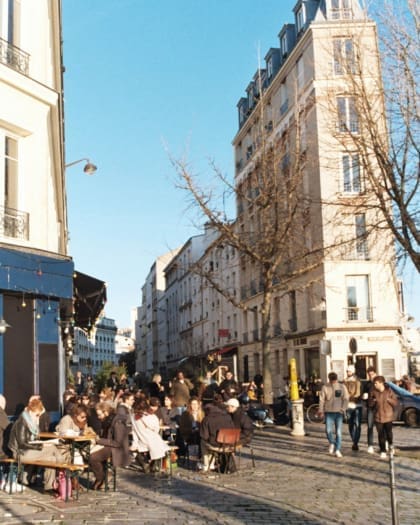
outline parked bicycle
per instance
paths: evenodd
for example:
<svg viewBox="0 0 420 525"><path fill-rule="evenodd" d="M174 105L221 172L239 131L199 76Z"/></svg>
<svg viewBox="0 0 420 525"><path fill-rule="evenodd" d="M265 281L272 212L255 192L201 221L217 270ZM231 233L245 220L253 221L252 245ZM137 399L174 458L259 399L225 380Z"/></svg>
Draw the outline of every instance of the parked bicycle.
<svg viewBox="0 0 420 525"><path fill-rule="evenodd" d="M324 421L324 414L319 413L319 403L314 403L307 407L305 415L308 422L315 423L323 423Z"/></svg>

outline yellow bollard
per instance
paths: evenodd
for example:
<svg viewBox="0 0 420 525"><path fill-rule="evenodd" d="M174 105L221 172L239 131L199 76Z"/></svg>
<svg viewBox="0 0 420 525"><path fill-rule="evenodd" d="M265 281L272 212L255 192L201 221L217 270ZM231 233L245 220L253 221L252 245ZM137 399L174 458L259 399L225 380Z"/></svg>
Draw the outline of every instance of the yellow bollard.
<svg viewBox="0 0 420 525"><path fill-rule="evenodd" d="M289 376L290 390L289 394L290 396L290 400L293 401L299 400L299 393L297 377L296 360L295 358L291 358L289 362Z"/></svg>

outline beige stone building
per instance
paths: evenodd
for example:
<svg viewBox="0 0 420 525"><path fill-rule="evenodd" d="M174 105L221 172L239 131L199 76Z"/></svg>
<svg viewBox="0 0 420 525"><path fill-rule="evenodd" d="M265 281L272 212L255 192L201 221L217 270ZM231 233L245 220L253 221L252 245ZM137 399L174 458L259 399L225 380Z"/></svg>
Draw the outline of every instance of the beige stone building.
<svg viewBox="0 0 420 525"><path fill-rule="evenodd" d="M279 33L279 47L270 49L265 57L265 68L257 72L238 104L239 130L234 139L236 178L238 189L238 227L250 235L258 234L259 209L257 203L264 151L271 150L277 158L272 177L300 178L294 189L300 201L308 203L299 228L291 232L290 251L300 249L305 245L309 251L323 248L322 256L314 268L284 284L284 271L272 300L271 336L270 349L274 394L279 393L288 374L288 362L293 356L297 360L298 372L302 379L315 375L324 379L332 368L342 377L347 364L354 360L359 377L366 377L366 366L373 365L390 380L406 371L406 357L402 354L399 339L400 315L400 285L396 278L392 239L387 232L377 234L369 229L376 219L374 211L368 204L371 197L363 177L362 161L353 149L352 135L367 132L358 116L358 102L354 97L354 84L360 71L368 90L367 95L377 107L378 120L384 119L380 92L380 76L375 23L369 20L357 0L301 0L296 3L294 24L286 24ZM259 335L261 320L257 313L248 311L242 318L243 336L240 352L240 377L247 368L251 376L262 368ZM241 290L244 298L252 307L259 304L259 270L245 263L241 269Z"/></svg>

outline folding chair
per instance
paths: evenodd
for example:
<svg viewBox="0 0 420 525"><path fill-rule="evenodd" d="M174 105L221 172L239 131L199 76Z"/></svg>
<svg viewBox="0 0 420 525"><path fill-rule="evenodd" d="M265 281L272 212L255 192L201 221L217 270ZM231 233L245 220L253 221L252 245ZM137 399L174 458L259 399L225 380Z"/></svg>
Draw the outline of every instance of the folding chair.
<svg viewBox="0 0 420 525"><path fill-rule="evenodd" d="M216 440L218 444L218 447L209 446L210 458L210 466L214 460L217 466L217 470L220 474L220 468L222 461L225 463L226 467L225 473L234 472L236 469L235 454L240 447L240 428L225 428L218 431Z"/></svg>

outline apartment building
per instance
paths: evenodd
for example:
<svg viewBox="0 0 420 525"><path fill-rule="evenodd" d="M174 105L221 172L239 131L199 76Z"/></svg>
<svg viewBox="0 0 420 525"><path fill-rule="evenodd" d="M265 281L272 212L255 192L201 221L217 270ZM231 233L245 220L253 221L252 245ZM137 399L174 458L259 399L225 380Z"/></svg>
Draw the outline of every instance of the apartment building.
<svg viewBox="0 0 420 525"><path fill-rule="evenodd" d="M370 232L369 225L375 222L374 206L369 207L369 188L365 187L360 159L352 149L351 135L364 132L352 93L356 60L372 89L369 94L378 106L378 119L384 119L379 95L380 77L375 23L369 20L357 0L300 0L294 6L294 24L285 24L279 34L279 45L270 49L265 57L265 68L257 71L238 104L239 130L233 141L235 152L236 184L246 199L238 199L238 228L258 232L258 197L264 146L277 156L277 165L271 176L291 180L298 174L301 180L295 184L296 201L308 203L302 214L298 231L288 249L292 252L303 247L322 254L319 262L297 277L287 280L287 272L283 272L272 300L270 365L273 375L273 392L279 392L288 373L287 364L292 357L296 358L301 379L314 375L324 379L332 368L342 378L348 362L355 362L358 375L366 378L366 368L371 365L390 380L405 372L406 362L399 343L400 311L400 283L396 280L394 255L391 235L384 231L379 235ZM243 321L244 337L240 352L241 371L251 368L251 375L261 369L261 354L258 339L261 321L257 313L246 312ZM252 306L259 304L258 270L244 264L240 272L242 297Z"/></svg>
<svg viewBox="0 0 420 525"><path fill-rule="evenodd" d="M60 339L59 320L71 314L73 290L73 263L67 253L67 224L65 190L62 105L61 15L59 0L20 1L0 0L0 256L0 318L8 324L0 338L0 391L5 392L10 408L26 401L31 394L39 392L49 409L58 410L59 391L65 368L63 346Z"/></svg>
<svg viewBox="0 0 420 525"><path fill-rule="evenodd" d="M237 205L236 232L251 249L268 241L276 243L279 256L270 278L270 291L262 278L262 264L223 240L219 242L215 231L190 239L165 268L166 288L162 289L158 305L161 347L159 366L162 371L197 357L196 366L210 366L225 359L239 380L247 381L264 372L262 338L268 336L268 359L274 397L283 392L290 359L295 357L300 378L319 377L325 381L330 370L335 370L342 379L348 363L355 363L358 376L365 379L367 366L372 365L388 379L398 378L407 371L407 358L401 346L401 283L396 279L393 237L383 229L379 234L370 227L377 219L372 195L363 173L361 158L352 146L352 138L366 132L353 93L356 72L360 72L377 109L378 123L384 120L384 109L379 94L381 87L376 28L357 0L298 0L293 11L293 23L284 24L278 35L278 42L265 55L265 66L254 74L237 106L239 129L233 140ZM262 324L263 297L269 297L270 315L268 331ZM233 300L228 302L221 290ZM284 228L284 236L277 234Z"/></svg>
<svg viewBox="0 0 420 525"><path fill-rule="evenodd" d="M74 330L78 327L87 328L94 323L106 300L105 283L74 270L74 264L68 253L68 237L63 120L63 71L61 41L61 0L0 0L0 357L0 391L5 394L10 408L26 402L30 395L39 392L50 412L57 412L69 367L74 341Z"/></svg>

